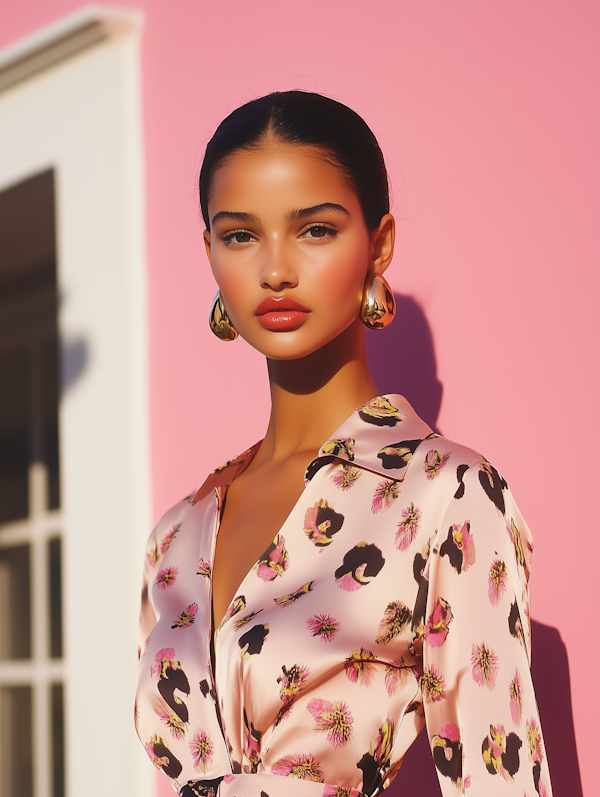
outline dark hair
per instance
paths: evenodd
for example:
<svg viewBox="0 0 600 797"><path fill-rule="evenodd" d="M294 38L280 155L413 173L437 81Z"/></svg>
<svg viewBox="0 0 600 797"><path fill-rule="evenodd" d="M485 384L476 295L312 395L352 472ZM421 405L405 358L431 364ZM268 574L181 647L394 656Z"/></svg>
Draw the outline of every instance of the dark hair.
<svg viewBox="0 0 600 797"><path fill-rule="evenodd" d="M345 179L358 197L368 230L377 228L382 217L389 212L389 190L387 173L382 153L375 136L366 123L356 112L339 102L316 93L293 90L284 92L275 92L249 102L238 108L222 121L207 146L200 174L200 204L205 225L209 228L208 204L213 174L235 151L257 149L269 139L299 145L307 145L320 149L342 172Z"/></svg>

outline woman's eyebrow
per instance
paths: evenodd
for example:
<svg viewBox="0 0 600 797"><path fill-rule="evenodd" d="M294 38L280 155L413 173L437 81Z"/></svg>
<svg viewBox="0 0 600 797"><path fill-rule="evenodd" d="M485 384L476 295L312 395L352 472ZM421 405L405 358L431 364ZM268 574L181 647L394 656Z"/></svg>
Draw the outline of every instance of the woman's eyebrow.
<svg viewBox="0 0 600 797"><path fill-rule="evenodd" d="M244 223L253 223L257 224L261 222L258 217L253 214L245 212L225 211L220 211L212 218L211 223L213 225L222 221Z"/></svg>
<svg viewBox="0 0 600 797"><path fill-rule="evenodd" d="M288 212L285 217L286 222L303 219L324 212L331 212L347 216L350 216L349 211L340 204L327 202L310 207L294 210Z"/></svg>

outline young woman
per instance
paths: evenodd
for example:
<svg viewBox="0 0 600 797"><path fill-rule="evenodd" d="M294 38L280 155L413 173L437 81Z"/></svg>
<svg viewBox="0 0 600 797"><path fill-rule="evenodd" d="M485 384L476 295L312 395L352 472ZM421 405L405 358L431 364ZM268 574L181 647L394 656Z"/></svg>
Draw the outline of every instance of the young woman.
<svg viewBox="0 0 600 797"><path fill-rule="evenodd" d="M527 585L533 541L504 480L482 455L433 433L401 395L378 396L366 362L364 327L383 327L393 318L393 298L382 275L392 260L395 233L382 154L367 124L349 108L320 95L293 91L268 95L237 109L221 124L208 145L199 181L206 249L219 290L211 315L212 330L226 341L240 334L267 358L273 409L264 439L212 473L201 487L165 514L148 541L142 604L142 642L135 726L150 758L181 794L232 797L322 797L376 795L397 775L405 752L425 725L443 795L552 794L529 667L530 643Z"/></svg>

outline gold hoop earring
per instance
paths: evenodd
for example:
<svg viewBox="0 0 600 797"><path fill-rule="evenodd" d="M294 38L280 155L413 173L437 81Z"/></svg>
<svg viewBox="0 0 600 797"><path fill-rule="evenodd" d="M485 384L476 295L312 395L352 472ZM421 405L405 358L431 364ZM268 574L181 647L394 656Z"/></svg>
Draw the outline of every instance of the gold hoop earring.
<svg viewBox="0 0 600 797"><path fill-rule="evenodd" d="M388 326L393 320L396 310L396 305L394 296L387 281L380 274L369 274L366 280L361 301L360 318L364 325L370 329L382 329Z"/></svg>
<svg viewBox="0 0 600 797"><path fill-rule="evenodd" d="M217 291L210 310L209 317L209 325L211 330L215 336L224 341L231 341L238 337L238 334L232 325L225 308L220 295L220 291Z"/></svg>

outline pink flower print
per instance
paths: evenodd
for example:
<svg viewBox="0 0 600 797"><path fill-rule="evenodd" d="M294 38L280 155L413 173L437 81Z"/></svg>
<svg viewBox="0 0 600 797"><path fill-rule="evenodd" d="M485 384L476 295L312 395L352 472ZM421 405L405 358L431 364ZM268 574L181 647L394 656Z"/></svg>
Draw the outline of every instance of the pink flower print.
<svg viewBox="0 0 600 797"><path fill-rule="evenodd" d="M453 616L450 604L442 598L438 598L434 608L425 626L425 638L428 644L433 647L441 646L445 641L449 631L449 626L453 619Z"/></svg>
<svg viewBox="0 0 600 797"><path fill-rule="evenodd" d="M239 619L234 622L234 630L238 631L242 628L263 611L263 609L259 609L250 613Z"/></svg>
<svg viewBox="0 0 600 797"><path fill-rule="evenodd" d="M152 566L157 562L159 557L158 548L156 544L147 552L148 563Z"/></svg>
<svg viewBox="0 0 600 797"><path fill-rule="evenodd" d="M326 442L321 448L319 454L330 456L350 461L354 461L354 450L355 440L351 438L346 438L342 439L336 439Z"/></svg>
<svg viewBox="0 0 600 797"><path fill-rule="evenodd" d="M159 571L156 577L155 582L158 587L163 590L166 590L174 584L177 578L178 572L178 567L168 567Z"/></svg>
<svg viewBox="0 0 600 797"><path fill-rule="evenodd" d="M544 756L543 753L543 745L541 731L539 726L534 718L532 718L526 722L526 734L529 745L529 761L534 764L542 762Z"/></svg>
<svg viewBox="0 0 600 797"><path fill-rule="evenodd" d="M431 450L427 453L424 466L425 473L428 480L433 480L443 468L450 457L450 453L442 453L436 450Z"/></svg>
<svg viewBox="0 0 600 797"><path fill-rule="evenodd" d="M348 742L352 732L353 718L351 712L343 701L330 701L318 699L313 699L308 703L307 708L316 721L315 730L327 733L327 740L335 748L344 747Z"/></svg>
<svg viewBox="0 0 600 797"><path fill-rule="evenodd" d="M189 744L189 748L193 758L193 765L195 770L201 770L204 774L211 763L214 750L214 746L212 741L208 734L203 730L200 729L195 731Z"/></svg>
<svg viewBox="0 0 600 797"><path fill-rule="evenodd" d="M475 563L476 555L473 539L470 530L470 521L466 520L463 524L454 524L450 527L447 538L440 547L440 556L448 556L451 565L458 573L465 572Z"/></svg>
<svg viewBox="0 0 600 797"><path fill-rule="evenodd" d="M348 464L344 463L336 466L331 478L331 479L335 486L343 491L346 491L352 487L355 482L359 479L363 472L358 468Z"/></svg>
<svg viewBox="0 0 600 797"><path fill-rule="evenodd" d="M324 779L322 770L320 764L311 753L307 754L297 754L283 758L276 762L272 767L272 771L274 774L302 779L315 782L323 783Z"/></svg>
<svg viewBox="0 0 600 797"><path fill-rule="evenodd" d="M393 719L387 718L379 729L377 735L371 739L370 747L369 751L371 755L380 768L384 767L388 765L392 747L395 724Z"/></svg>
<svg viewBox="0 0 600 797"><path fill-rule="evenodd" d="M384 617L379 624L378 634L375 640L377 644L383 645L387 645L405 629L411 620L412 616L411 610L405 604L400 601L393 601L388 604L384 613Z"/></svg>
<svg viewBox="0 0 600 797"><path fill-rule="evenodd" d="M185 736L186 730L185 725L178 715L176 715L162 699L158 698L153 701L153 709L163 723L169 730L174 738L181 741Z"/></svg>
<svg viewBox="0 0 600 797"><path fill-rule="evenodd" d="M229 606L224 616L220 622L218 628L220 630L228 620L245 609L247 604L245 596L241 595L237 595L233 600Z"/></svg>
<svg viewBox="0 0 600 797"><path fill-rule="evenodd" d="M169 548L171 543L176 535L179 531L181 527L181 523L176 523L168 530L166 534L161 543L161 553L165 554Z"/></svg>
<svg viewBox="0 0 600 797"><path fill-rule="evenodd" d="M246 774L256 773L261 760L261 741L262 733L255 728L253 723L249 721L246 713L244 710L244 733L243 756L242 771Z"/></svg>
<svg viewBox="0 0 600 797"><path fill-rule="evenodd" d="M434 703L446 698L445 687L445 680L441 672L435 666L425 667L421 681L421 687L425 703Z"/></svg>
<svg viewBox="0 0 600 797"><path fill-rule="evenodd" d="M282 576L289 565L289 555L285 545L285 540L282 534L277 534L274 540L257 562L257 574L264 582L272 581L278 576Z"/></svg>
<svg viewBox="0 0 600 797"><path fill-rule="evenodd" d="M415 507L411 501L409 507L402 511L402 519L398 525L398 529L396 533L395 541L396 545L401 552L407 550L415 538L421 525L421 518L422 514L420 509Z"/></svg>
<svg viewBox="0 0 600 797"><path fill-rule="evenodd" d="M405 666L404 660L402 659L395 659L392 664L385 665L385 685L387 693L391 697L402 689L408 681L411 670Z"/></svg>
<svg viewBox="0 0 600 797"><path fill-rule="evenodd" d="M155 766L161 771L165 771L168 766L170 761L169 756L166 755L162 756L158 756L155 751L155 746L162 748L169 752L162 738L155 734L151 738L149 742L144 745L147 755Z"/></svg>
<svg viewBox="0 0 600 797"><path fill-rule="evenodd" d="M482 755L485 766L491 775L500 774L507 782L512 783L520 765L519 751L523 743L514 732L506 733L504 726L500 725L496 726L490 725L490 733L484 740L482 746Z"/></svg>
<svg viewBox="0 0 600 797"><path fill-rule="evenodd" d="M473 679L480 686L485 686L490 690L494 690L498 671L498 657L492 649L487 647L485 643L480 644L473 644L471 658Z"/></svg>
<svg viewBox="0 0 600 797"><path fill-rule="evenodd" d="M306 624L311 632L313 637L318 637L324 642L328 643L333 641L340 631L340 623L335 619L329 615L314 615L306 620Z"/></svg>
<svg viewBox="0 0 600 797"><path fill-rule="evenodd" d="M198 608L197 603L192 603L182 612L171 627L172 629L181 628L186 628L190 626L194 623Z"/></svg>
<svg viewBox="0 0 600 797"><path fill-rule="evenodd" d="M284 664L282 667L282 675L277 678L277 683L281 684L280 689L280 700L285 701L295 696L306 687L306 683L310 674L310 670L306 667L298 664L295 664L288 668Z"/></svg>
<svg viewBox="0 0 600 797"><path fill-rule="evenodd" d="M510 523L506 526L508 534L513 545L516 562L523 567L525 567L525 558L520 533L513 519L511 517Z"/></svg>
<svg viewBox="0 0 600 797"><path fill-rule="evenodd" d="M344 520L344 516L336 512L326 499L321 499L305 512L304 531L313 544L319 547L325 547L331 544L333 537L342 527Z"/></svg>
<svg viewBox="0 0 600 797"><path fill-rule="evenodd" d="M172 648L163 648L156 653L154 662L151 668L151 675L155 675L159 677L166 677L166 670L169 666L173 669L179 669L179 662L174 660L175 654L175 650Z"/></svg>
<svg viewBox="0 0 600 797"><path fill-rule="evenodd" d="M515 725L520 725L522 717L523 701L521 677L516 669L515 674L509 685L510 706L511 716Z"/></svg>
<svg viewBox="0 0 600 797"><path fill-rule="evenodd" d="M290 606L305 595L312 591L314 582L314 580L303 585L293 592L277 598L274 598L274 601L277 606L286 607Z"/></svg>
<svg viewBox="0 0 600 797"><path fill-rule="evenodd" d="M210 579L212 575L212 569L210 561L205 561L201 556L198 564L197 575Z"/></svg>
<svg viewBox="0 0 600 797"><path fill-rule="evenodd" d="M384 480L378 483L373 496L372 505L372 513L377 514L388 509L397 498L399 494L399 487L398 482L391 480Z"/></svg>
<svg viewBox="0 0 600 797"><path fill-rule="evenodd" d="M330 784L325 784L322 797L361 797L361 792L358 790Z"/></svg>
<svg viewBox="0 0 600 797"><path fill-rule="evenodd" d="M488 594L490 602L495 606L499 604L506 590L508 576L507 575L507 569L505 563L499 559L495 559L490 568L488 583Z"/></svg>
<svg viewBox="0 0 600 797"><path fill-rule="evenodd" d="M363 648L356 648L345 661L344 667L347 678L353 683L357 683L361 686L369 687L373 680L376 669L373 663L377 659L372 652Z"/></svg>

